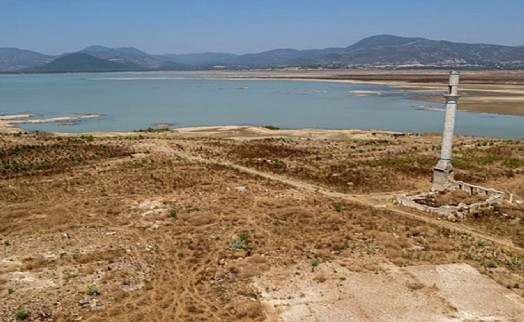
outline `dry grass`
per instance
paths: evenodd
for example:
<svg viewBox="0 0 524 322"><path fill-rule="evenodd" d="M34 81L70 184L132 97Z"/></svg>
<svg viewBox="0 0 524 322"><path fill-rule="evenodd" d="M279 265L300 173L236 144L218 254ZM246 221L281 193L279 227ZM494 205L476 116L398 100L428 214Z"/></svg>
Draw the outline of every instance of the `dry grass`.
<svg viewBox="0 0 524 322"><path fill-rule="evenodd" d="M468 262L504 284L524 283L524 269L519 255L506 252L492 244L480 242L467 235L436 227L389 212L294 189L280 183L254 177L224 166L191 163L167 153L153 152L129 159L129 151L139 151L143 144L169 146L199 155L225 158L246 165L346 191L385 191L418 187L417 181L424 179L434 151L431 137L405 136L356 141L289 139L254 140L160 139L149 133L139 141L96 138L93 143L75 142L49 137L42 142L38 136L10 137L1 150L11 158L15 145L30 146L40 141L38 151L81 156L77 162L58 161L52 171L28 171L4 176L0 182L0 258L8 258L12 264L0 266L0 302L0 319L12 317L15 310L22 306L58 321L71 321L81 316L86 321L199 321L203 320L244 321L264 321L264 309L252 284L253 278L276 266L286 266L318 258L320 264L335 260L350 269L380 271L380 263L407 265ZM40 157L30 148L24 148L15 156L27 164L36 164ZM231 248L232 239L242 234L249 236L249 248ZM85 284L100 286L100 293L96 298L81 292ZM12 272L21 272L41 283L29 286ZM474 176L476 170L472 168L461 170ZM513 169L515 178L521 178L520 169ZM316 276L320 284L330 276ZM169 215L171 209L177 209L176 219ZM489 164L507 170L503 163ZM345 177L339 180L334 174L341 172ZM280 160L285 166L275 166L275 160ZM495 141L495 145L505 145L506 141ZM344 182L350 178L354 181L352 186ZM14 288L15 292L8 295L7 288ZM406 145L403 140L411 140L412 146ZM94 298L99 306L91 307ZM384 181L375 181L385 175Z"/></svg>

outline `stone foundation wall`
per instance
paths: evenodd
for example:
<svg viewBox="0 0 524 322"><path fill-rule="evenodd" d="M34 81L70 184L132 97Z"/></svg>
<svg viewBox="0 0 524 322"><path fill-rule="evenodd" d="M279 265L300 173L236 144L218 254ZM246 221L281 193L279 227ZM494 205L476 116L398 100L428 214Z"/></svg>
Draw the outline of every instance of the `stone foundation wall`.
<svg viewBox="0 0 524 322"><path fill-rule="evenodd" d="M464 191L471 195L476 194L483 194L487 196L487 200L467 205L465 204L460 204L457 206L452 206L446 205L439 207L433 207L415 202L418 199L423 199L429 196L432 196L439 192L432 192L411 196L404 195L397 198L398 204L429 213L433 213L451 220L463 218L469 211L490 207L497 202L504 198L504 193L491 188L487 188L470 184L460 181L450 181L450 190L455 190L459 189Z"/></svg>
<svg viewBox="0 0 524 322"><path fill-rule="evenodd" d="M458 189L464 191L469 194L471 195L478 194L483 194L487 196L488 196L488 198L500 199L504 197L504 193L500 191L498 191L494 189L478 186L464 182L460 181L452 181L454 182L450 182L450 184L452 188L452 190Z"/></svg>

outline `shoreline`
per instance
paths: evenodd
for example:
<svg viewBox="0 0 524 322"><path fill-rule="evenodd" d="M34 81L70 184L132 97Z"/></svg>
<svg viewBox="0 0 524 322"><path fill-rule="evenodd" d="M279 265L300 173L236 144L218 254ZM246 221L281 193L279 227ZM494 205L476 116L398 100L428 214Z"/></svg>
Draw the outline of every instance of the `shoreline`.
<svg viewBox="0 0 524 322"><path fill-rule="evenodd" d="M107 138L192 138L212 138L243 139L247 140L251 139L272 138L300 138L315 139L336 140L335 141L380 139L386 137L403 137L407 136L420 137L428 137L441 138L441 132L404 132L388 130L374 129L364 129L352 128L336 129L314 128L270 129L265 126L245 125L211 125L209 126L192 126L175 128L171 128L167 131L161 129L149 131L142 131L138 130L117 132L113 131L69 132L57 132L51 131L42 133L47 133L57 137L80 137L84 135L91 135L96 138L102 139ZM9 125L5 127L0 120L0 135L26 134L30 135L36 133ZM519 138L487 136L487 135L478 136L463 134L457 134L456 137L467 138L485 139L506 140L524 140L524 137ZM432 109L427 112L434 113L442 113L443 111Z"/></svg>
<svg viewBox="0 0 524 322"><path fill-rule="evenodd" d="M80 122L85 119L97 118L103 116L103 114L83 114L75 116L63 116L51 118L35 119L30 119L36 116L36 114L31 114L26 113L22 114L16 114L0 115L0 133L22 133L27 131L17 126L21 124L33 124L70 122L72 123L76 122Z"/></svg>
<svg viewBox="0 0 524 322"><path fill-rule="evenodd" d="M459 85L459 92L461 95L458 106L458 110L468 112L515 116L524 116L524 85L486 84L471 84L467 83ZM274 76L242 76L202 77L202 79L233 80L275 80L298 81L323 82L338 83L379 85L386 86L403 90L411 94L409 97L417 101L444 104L444 100L442 96L445 92L446 87L446 83L429 82L423 83L414 83L409 81L395 80L370 80L348 79L334 79L318 77L291 77L287 75L283 77ZM430 92L442 92L442 95L415 95L423 91Z"/></svg>
<svg viewBox="0 0 524 322"><path fill-rule="evenodd" d="M73 137L85 135L92 135L99 138L116 137L147 137L152 135L159 136L186 138L210 137L219 138L245 138L243 139L269 137L301 137L345 140L351 138L377 138L384 135L403 136L419 136L424 137L441 136L441 132L414 132L376 129L342 128L272 128L271 126L257 125L226 124L224 125L201 125L177 127L138 129L126 131L96 131L74 132L41 131L59 137ZM100 117L101 115L90 114L76 117L72 116L20 121L19 118L35 116L28 114L14 114L10 115L0 115L0 135L29 134L41 132L37 131L26 130L16 125L26 123L37 124L47 122L65 122L70 121L74 122L83 119ZM520 137L506 137L483 135L457 134L456 137L469 137L506 140L524 140L524 136ZM420 106L415 109L423 110L429 113L445 113L444 109Z"/></svg>

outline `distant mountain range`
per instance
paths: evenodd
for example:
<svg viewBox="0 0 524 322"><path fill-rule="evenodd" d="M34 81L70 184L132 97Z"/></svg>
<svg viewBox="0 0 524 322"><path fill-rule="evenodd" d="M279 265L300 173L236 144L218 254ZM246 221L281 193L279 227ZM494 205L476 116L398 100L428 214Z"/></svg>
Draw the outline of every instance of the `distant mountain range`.
<svg viewBox="0 0 524 322"><path fill-rule="evenodd" d="M272 68L277 67L317 67L336 68L369 67L396 68L443 68L520 69L524 68L524 46L516 47L485 44L472 44L430 40L423 38L411 38L388 35L379 35L366 38L348 47L307 50L285 49L278 49L257 53L238 55L226 53L209 53L152 55L132 47L110 48L99 46L91 46L77 52L54 56L16 48L0 48L0 72L82 72L180 70Z"/></svg>
<svg viewBox="0 0 524 322"><path fill-rule="evenodd" d="M36 66L40 66L48 63L55 59L56 57L49 55L41 54L33 51L20 49L16 48L0 48L0 71L10 71Z"/></svg>

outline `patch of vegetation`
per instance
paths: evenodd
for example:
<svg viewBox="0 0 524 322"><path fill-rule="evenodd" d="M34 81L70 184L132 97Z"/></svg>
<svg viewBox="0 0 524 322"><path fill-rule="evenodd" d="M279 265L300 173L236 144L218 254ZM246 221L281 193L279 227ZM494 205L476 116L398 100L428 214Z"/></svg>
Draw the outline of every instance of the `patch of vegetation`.
<svg viewBox="0 0 524 322"><path fill-rule="evenodd" d="M280 128L275 126L270 125L267 125L263 126L263 127L269 130L280 130Z"/></svg>
<svg viewBox="0 0 524 322"><path fill-rule="evenodd" d="M26 320L29 317L30 313L28 310L24 309L20 309L16 311L15 312L15 319L18 321Z"/></svg>
<svg viewBox="0 0 524 322"><path fill-rule="evenodd" d="M286 165L283 161L276 159L278 160L274 160L272 164L275 169L283 169L287 166Z"/></svg>
<svg viewBox="0 0 524 322"><path fill-rule="evenodd" d="M493 146L483 149L474 148L476 149L465 149L459 152L458 156L453 161L454 166L466 170L477 170L484 169L489 166L493 166L497 165L511 169L515 169L524 168L524 160L518 153L519 151L514 146L508 145L496 145L498 146Z"/></svg>
<svg viewBox="0 0 524 322"><path fill-rule="evenodd" d="M308 149L298 148L284 142L282 142L277 139L263 139L259 140L255 140L252 142L245 142L240 145L231 147L229 151L232 154L243 159L254 159L261 158L265 159L284 158L295 158L309 156L317 152L313 149Z"/></svg>
<svg viewBox="0 0 524 322"><path fill-rule="evenodd" d="M478 240L476 243L476 246L479 247L484 247L486 246L486 242L482 240Z"/></svg>
<svg viewBox="0 0 524 322"><path fill-rule="evenodd" d="M230 250L241 251L239 250L247 251L251 250L251 240L248 232L244 231L238 235L234 235L231 239L230 245L229 248Z"/></svg>
<svg viewBox="0 0 524 322"><path fill-rule="evenodd" d="M0 142L0 175L29 174L36 172L44 172L48 173L61 172L73 166L87 163L87 162L129 155L130 151L120 146L111 144L98 145L86 144L78 138L46 138L42 139L35 135L28 138L29 143L18 143ZM87 135L86 140L92 140Z"/></svg>
<svg viewBox="0 0 524 322"><path fill-rule="evenodd" d="M312 272L314 272L314 270L318 267L320 263L320 259L319 258L315 256L315 257L311 259L310 264Z"/></svg>
<svg viewBox="0 0 524 322"><path fill-rule="evenodd" d="M503 164L507 167L511 169L515 169L524 168L524 159L512 158L508 158L504 160Z"/></svg>
<svg viewBox="0 0 524 322"><path fill-rule="evenodd" d="M84 287L84 294L88 295L89 296L97 296L101 295L101 290L99 285L93 284L85 284Z"/></svg>
<svg viewBox="0 0 524 322"><path fill-rule="evenodd" d="M94 141L94 139L93 135L89 134L82 134L80 137L81 139L85 141L90 142Z"/></svg>
<svg viewBox="0 0 524 322"><path fill-rule="evenodd" d="M428 156L412 155L407 156L386 157L375 159L364 163L364 165L373 168L383 168L390 169L413 176L414 175L427 175L435 162L434 158ZM353 165L354 168L358 165Z"/></svg>
<svg viewBox="0 0 524 322"><path fill-rule="evenodd" d="M149 127L145 129L139 129L134 131L137 132L152 133L169 132L171 129L168 127L163 127L155 128Z"/></svg>
<svg viewBox="0 0 524 322"><path fill-rule="evenodd" d="M497 263L495 259L490 259L486 261L484 265L489 268L497 268Z"/></svg>
<svg viewBox="0 0 524 322"><path fill-rule="evenodd" d="M334 203L333 204L333 208L336 212L340 212L344 210L344 209L343 205L337 202L336 202Z"/></svg>
<svg viewBox="0 0 524 322"><path fill-rule="evenodd" d="M515 256L508 256L505 261L505 265L510 268L517 268L521 267L522 263L522 261L519 257Z"/></svg>
<svg viewBox="0 0 524 322"><path fill-rule="evenodd" d="M20 163L11 161L12 160L0 160L0 173L6 174L9 173L17 173L25 171L27 168L26 166Z"/></svg>
<svg viewBox="0 0 524 322"><path fill-rule="evenodd" d="M178 218L178 214L177 209L173 208L169 211L169 214L168 214L170 218L173 218L171 219L176 220Z"/></svg>
<svg viewBox="0 0 524 322"><path fill-rule="evenodd" d="M13 288L8 288L8 294L10 295L14 293L15 292Z"/></svg>

